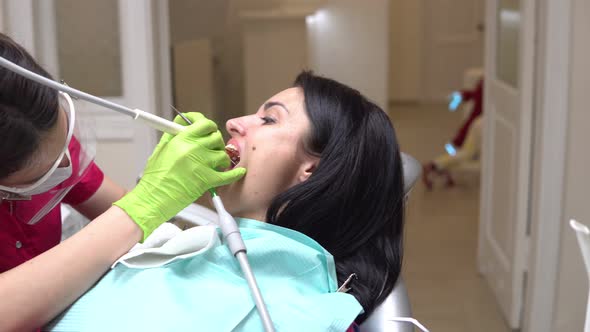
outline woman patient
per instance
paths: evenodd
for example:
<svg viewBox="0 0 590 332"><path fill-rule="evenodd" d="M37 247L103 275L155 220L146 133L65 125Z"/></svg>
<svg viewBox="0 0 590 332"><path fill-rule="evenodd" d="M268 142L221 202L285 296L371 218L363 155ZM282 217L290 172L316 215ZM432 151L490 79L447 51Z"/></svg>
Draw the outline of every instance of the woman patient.
<svg viewBox="0 0 590 332"><path fill-rule="evenodd" d="M391 292L399 276L402 261L403 211L403 183L402 166L395 132L386 114L357 91L335 81L303 72L296 79L294 86L273 96L254 114L230 120L226 123L234 167L245 167L248 173L239 181L217 189L227 209L239 222L253 270L277 331L292 330L345 330L354 322L361 323ZM181 232L156 251L127 255L91 289L48 327L57 330L216 330L261 330L260 318L253 304L249 290L237 263L213 227L202 226ZM335 291L353 274L352 281L346 284L347 293Z"/></svg>

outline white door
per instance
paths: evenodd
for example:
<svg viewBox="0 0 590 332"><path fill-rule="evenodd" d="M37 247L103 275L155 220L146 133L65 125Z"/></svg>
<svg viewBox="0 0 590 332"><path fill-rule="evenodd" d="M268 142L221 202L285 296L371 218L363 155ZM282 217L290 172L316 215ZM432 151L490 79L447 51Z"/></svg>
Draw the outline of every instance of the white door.
<svg viewBox="0 0 590 332"><path fill-rule="evenodd" d="M479 239L478 267L492 289L510 327L514 329L520 328L526 279L526 265L528 248L527 225L529 210L531 155L532 102L534 57L534 0L488 0L486 10L487 22L486 41L484 109L485 123L483 146L481 203Z"/></svg>
<svg viewBox="0 0 590 332"><path fill-rule="evenodd" d="M104 0L98 1L52 0L37 1L27 0L4 0L7 19L7 32L30 51L37 60L57 79L62 79L68 84L81 90L127 106L153 112L157 109L154 57L154 30L152 21L153 1L135 0ZM135 123L128 117L89 103L79 102L79 108L87 112L94 122L98 141L96 160L106 174L125 187L132 188L155 144L156 131Z"/></svg>
<svg viewBox="0 0 590 332"><path fill-rule="evenodd" d="M482 67L483 63L484 11L484 0L422 0L424 25L423 71L422 75L423 97L426 101L443 101L450 93L463 87L463 75L466 69L476 67Z"/></svg>

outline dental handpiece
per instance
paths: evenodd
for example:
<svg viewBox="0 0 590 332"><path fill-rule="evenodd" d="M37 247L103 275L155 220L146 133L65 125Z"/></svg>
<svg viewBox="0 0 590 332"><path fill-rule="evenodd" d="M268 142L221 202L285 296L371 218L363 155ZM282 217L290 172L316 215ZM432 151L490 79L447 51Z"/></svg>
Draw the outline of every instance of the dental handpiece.
<svg viewBox="0 0 590 332"><path fill-rule="evenodd" d="M148 112L143 111L139 109L132 109L90 94L84 92L52 80L32 72L11 62L0 56L0 66L45 86L67 93L74 97L85 100L94 104L122 113L142 122L155 129L160 131L175 135L184 130L184 126L178 124L160 117Z"/></svg>
<svg viewBox="0 0 590 332"><path fill-rule="evenodd" d="M219 217L218 224L221 230L225 240L233 256L237 259L244 274L246 280L251 291L258 311L261 317L265 332L274 332L275 330L267 308L248 260L247 257L247 250L238 227L237 223L233 217L228 213L215 189L211 188L209 191L212 197L212 201ZM190 126L192 122L178 110L174 106L170 105L173 110Z"/></svg>

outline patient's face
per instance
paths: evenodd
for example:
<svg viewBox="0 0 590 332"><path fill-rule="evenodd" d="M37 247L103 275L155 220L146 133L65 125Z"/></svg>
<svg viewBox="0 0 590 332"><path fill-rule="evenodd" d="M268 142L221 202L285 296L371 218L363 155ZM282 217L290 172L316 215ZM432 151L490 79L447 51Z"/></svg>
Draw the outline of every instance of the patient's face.
<svg viewBox="0 0 590 332"><path fill-rule="evenodd" d="M310 123L304 107L304 98L303 91L299 88L290 88L279 93L267 100L258 110L255 114L229 120L225 125L232 138L227 143L234 145L239 151L239 162L237 166L247 168L247 175L237 182L218 190L229 212L235 216L255 219L264 221L267 209L272 199L278 194L292 186L306 179L318 159L305 153L303 147L303 140L309 131Z"/></svg>

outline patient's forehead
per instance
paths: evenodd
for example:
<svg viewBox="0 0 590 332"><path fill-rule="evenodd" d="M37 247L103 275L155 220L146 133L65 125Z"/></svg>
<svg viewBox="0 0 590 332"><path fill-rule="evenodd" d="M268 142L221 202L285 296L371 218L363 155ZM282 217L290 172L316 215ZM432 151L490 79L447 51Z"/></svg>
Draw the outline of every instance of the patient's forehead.
<svg viewBox="0 0 590 332"><path fill-rule="evenodd" d="M263 106L263 110L266 105L276 105L266 109L269 114L278 117L279 127L283 130L289 131L292 137L302 143L301 140L305 140L310 130L310 120L305 107L304 93L302 88L298 87L293 87L282 91L273 96Z"/></svg>
<svg viewBox="0 0 590 332"><path fill-rule="evenodd" d="M292 116L296 116L305 115L304 112L304 94L302 89L298 87L293 87L282 91L278 93L269 99L266 103L278 102L282 103L286 107L288 111L288 115Z"/></svg>
<svg viewBox="0 0 590 332"><path fill-rule="evenodd" d="M304 96L303 91L300 87L291 87L280 92L279 94L285 95L283 96L286 98L292 98L297 100L302 99L303 99Z"/></svg>

